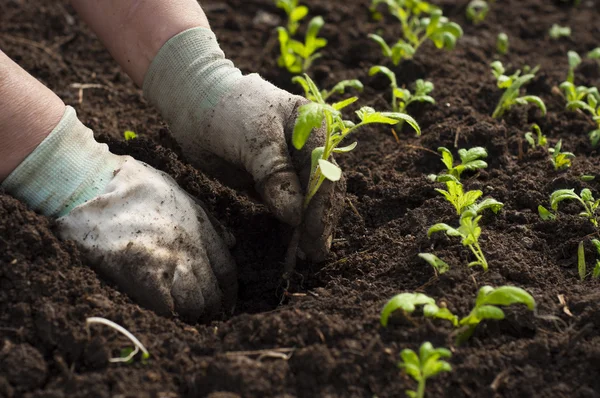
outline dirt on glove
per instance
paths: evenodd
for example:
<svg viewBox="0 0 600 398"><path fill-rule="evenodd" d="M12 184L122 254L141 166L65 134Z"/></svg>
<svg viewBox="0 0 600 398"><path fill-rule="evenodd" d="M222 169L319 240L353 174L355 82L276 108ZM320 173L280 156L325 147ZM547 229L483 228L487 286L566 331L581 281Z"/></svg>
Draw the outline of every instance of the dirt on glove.
<svg viewBox="0 0 600 398"><path fill-rule="evenodd" d="M77 109L80 117L115 153L131 155L173 176L184 189L202 200L238 239L233 252L240 271L239 304L233 317L207 325L193 325L159 316L141 307L98 277L86 264L72 243L59 241L52 232L52 223L0 192L0 397L210 396L215 397L373 397L401 396L416 385L395 366L402 348L416 349L424 341L453 349L452 370L429 381L427 391L433 397L597 397L600 393L600 284L595 280L580 281L577 272L577 243L596 232L589 222L577 216L577 205L565 203L556 222L541 221L536 210L555 189L588 187L598 196L600 162L586 135L594 128L587 115L564 111L565 101L551 89L566 78L568 49L584 54L598 45L600 3L584 0L577 8L557 0L508 0L492 4L486 21L475 27L464 18L466 1L434 0L466 31L455 52L443 52L426 43L414 59L395 68L401 85L423 77L435 83L436 105L411 105L410 112L421 124L423 136L417 139L407 127L399 133L399 143L387 127L367 128L357 135L359 146L353 153L337 157L347 176L348 194L331 257L321 266L302 263L289 295L282 298L280 284L281 265L290 231L275 221L251 192L236 192L197 172L182 159L164 124L65 1L29 2L11 1L0 2L0 48ZM367 77L369 67L383 62L379 47L365 36L380 29L387 39L398 37L399 27L390 19L380 23L370 19L366 1L333 2L306 0L312 15L322 15L327 22L321 34L330 41L311 73L322 88L345 78L360 78L366 86L359 103L386 110L389 91L384 77ZM488 272L466 267L472 256L458 241L441 235L427 239L427 228L437 222L456 223L457 216L425 177L442 169L437 147L487 147L489 168L464 177L467 189L479 189L506 205L498 215L484 215L482 245L491 267ZM283 14L268 0L202 1L223 50L244 72L257 72L281 87L300 94L300 88L290 84L290 75L276 66L278 46L274 29ZM399 292L423 291L463 317L471 309L479 286L519 285L535 297L538 307L535 315L518 306L507 309L505 321L485 321L466 344L456 348L449 323L416 315L407 320L395 315L387 328L380 327L378 315L385 301ZM490 116L500 96L488 64L494 60L496 35L503 31L509 35L511 50L502 60L511 71L526 64L542 66L527 93L542 96L549 110L545 118L532 106L514 108L499 122ZM129 345L125 339L102 326L93 326L88 337L84 319L91 316L103 316L125 326L145 344L152 356L146 363L112 364L107 361ZM576 153L571 170L554 172L544 149L530 149L522 137L535 121L553 144L561 138L565 149ZM586 58L576 73L576 84L600 85L600 65ZM450 264L450 271L436 278L432 268L417 257L419 252L433 252ZM553 23L571 26L573 36L554 41L547 34ZM119 137L129 128L144 138L125 142ZM585 253L590 269L596 255L588 242ZM71 83L102 85L79 92ZM597 176L593 182L581 182L581 174Z"/></svg>

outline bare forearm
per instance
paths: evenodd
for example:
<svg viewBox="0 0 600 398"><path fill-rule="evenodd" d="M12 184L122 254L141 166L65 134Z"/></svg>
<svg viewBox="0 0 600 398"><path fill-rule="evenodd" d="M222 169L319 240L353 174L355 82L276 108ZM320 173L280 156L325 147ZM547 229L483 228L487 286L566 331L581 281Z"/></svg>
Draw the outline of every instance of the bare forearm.
<svg viewBox="0 0 600 398"><path fill-rule="evenodd" d="M0 51L0 182L4 180L45 138L59 122L65 111L65 105L62 100L46 87L13 62L7 55Z"/></svg>
<svg viewBox="0 0 600 398"><path fill-rule="evenodd" d="M82 18L97 35L116 60L137 85L141 86L146 72L152 60L164 43L172 37L185 30L196 27L209 27L205 14L196 0L71 0L74 7Z"/></svg>

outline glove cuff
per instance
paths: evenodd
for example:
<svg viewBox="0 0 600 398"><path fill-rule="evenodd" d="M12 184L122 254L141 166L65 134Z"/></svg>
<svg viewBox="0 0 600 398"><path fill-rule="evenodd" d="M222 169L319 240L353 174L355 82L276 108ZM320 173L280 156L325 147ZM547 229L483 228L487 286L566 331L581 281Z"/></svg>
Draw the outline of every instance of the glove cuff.
<svg viewBox="0 0 600 398"><path fill-rule="evenodd" d="M96 142L90 129L84 126L78 119L75 110L67 105L64 115L56 127L40 144L4 181L0 187L42 214L53 217L60 217L67 214L75 207L101 194L104 190L124 161L122 157L110 153L107 145Z"/></svg>
<svg viewBox="0 0 600 398"><path fill-rule="evenodd" d="M213 32L209 29L203 28L193 28L180 33L167 41L162 47L153 60L144 78L143 87L144 96L156 107L171 126L176 134L198 127L205 120L201 120L208 110L215 108L221 99L242 75L238 68L234 67L232 62L226 59Z"/></svg>

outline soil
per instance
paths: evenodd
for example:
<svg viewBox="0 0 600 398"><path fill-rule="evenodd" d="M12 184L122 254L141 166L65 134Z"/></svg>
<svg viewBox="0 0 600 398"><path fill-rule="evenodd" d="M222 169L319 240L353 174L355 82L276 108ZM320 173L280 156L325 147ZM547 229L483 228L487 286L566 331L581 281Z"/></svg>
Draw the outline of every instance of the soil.
<svg viewBox="0 0 600 398"><path fill-rule="evenodd" d="M129 154L173 176L184 189L202 200L238 239L233 252L240 270L239 306L232 318L205 325L161 317L139 306L93 273L72 242L57 240L52 223L7 194L0 193L0 396L55 397L170 396L253 397L399 397L416 384L396 367L402 348L416 349L425 340L451 349L453 371L431 379L426 388L430 397L600 397L600 285L596 279L578 280L576 246L585 238L588 266L596 256L588 240L597 230L580 216L576 204L564 205L556 222L541 221L536 211L554 189L587 187L599 195L600 159L586 136L594 126L586 115L564 110L564 99L552 89L566 78L568 49L584 54L598 45L600 2L584 0L576 8L557 0L507 0L494 3L486 20L475 27L464 19L466 1L438 0L446 15L463 26L465 34L454 52L443 52L426 43L414 59L395 68L401 85L422 77L434 82L436 105L414 105L409 109L424 130L421 138L404 128L397 143L388 127L367 128L358 134L359 149L337 159L346 172L348 195L329 260L322 264L299 263L299 276L282 302L280 279L288 229L274 220L251 192L236 192L190 167L179 153L163 121L65 1L30 2L7 0L0 2L0 48L77 110L80 118L116 153ZM329 87L343 78L358 78L366 85L359 104L386 110L389 92L384 78L368 76L369 66L385 62L376 44L365 37L378 30L389 40L400 33L391 18L378 23L369 17L368 1L335 2L306 0L312 15L323 15L327 23L321 33L330 43L311 72L320 87ZM440 146L464 148L480 145L489 149L488 169L466 175L465 188L480 189L506 205L498 215L484 215L482 245L491 267L488 272L466 266L472 255L455 239L426 235L427 228L438 221L455 225L458 217L425 177L443 168L435 150ZM288 73L276 66L278 47L274 30L283 14L269 0L202 1L223 50L244 72L257 72L284 89L299 93ZM485 321L466 344L456 347L450 324L416 315L407 320L395 315L387 329L379 325L379 311L392 295L412 290L427 293L459 315L467 314L481 285L523 287L537 299L535 314L518 305L507 309L505 321ZM490 117L500 95L488 66L495 58L495 36L504 30L510 38L510 53L500 58L511 71L526 65L542 67L527 92L543 97L549 110L545 118L532 106L516 108L499 121ZM95 326L88 337L84 319L101 315L125 326L152 352L148 363L112 364L107 361L128 343L109 330ZM544 149L530 149L522 138L532 122L538 123L553 145L561 138L565 149L576 153L572 169L554 172ZM600 85L600 64L586 59L577 72L577 84ZM450 271L438 276L416 254L431 251L452 265ZM555 23L572 27L572 37L552 41L546 32ZM100 84L104 87L84 90L81 104L74 83ZM142 138L126 142L120 138L125 129L135 130ZM595 181L581 182L581 174L596 175Z"/></svg>

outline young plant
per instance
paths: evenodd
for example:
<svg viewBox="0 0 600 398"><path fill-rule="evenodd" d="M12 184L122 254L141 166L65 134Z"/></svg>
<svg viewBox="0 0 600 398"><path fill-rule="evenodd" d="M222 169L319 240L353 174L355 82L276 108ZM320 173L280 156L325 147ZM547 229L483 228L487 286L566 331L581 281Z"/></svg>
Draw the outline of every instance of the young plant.
<svg viewBox="0 0 600 398"><path fill-rule="evenodd" d="M600 47L598 47L588 52L587 54L587 58L596 60L600 59Z"/></svg>
<svg viewBox="0 0 600 398"><path fill-rule="evenodd" d="M330 90L324 89L320 91L321 98L323 101L327 101L332 95L337 94L344 94L347 89L351 88L356 90L362 92L364 88L363 84L357 79L351 79L347 80L343 80L339 82ZM311 101L317 102L319 99L312 95L310 88L306 79L300 76L296 76L292 78L292 82L301 85L305 93L305 98Z"/></svg>
<svg viewBox="0 0 600 398"><path fill-rule="evenodd" d="M585 187L578 196L573 189L562 189L554 191L551 195L550 198L551 209L556 212L560 203L566 200L574 200L579 202L583 206L583 211L578 214L582 217L586 218L596 227L598 227L598 217L597 213L600 203L600 199L595 200L590 190ZM553 217L547 217L547 213L552 214L546 209L541 204L538 208L540 215L543 219L550 219Z"/></svg>
<svg viewBox="0 0 600 398"><path fill-rule="evenodd" d="M509 39L506 33L502 32L498 34L496 44L496 51L501 55L505 55L508 53L509 47Z"/></svg>
<svg viewBox="0 0 600 398"><path fill-rule="evenodd" d="M482 216L477 214L473 211L466 210L460 217L460 226L456 229L444 223L438 223L429 228L427 234L429 237L436 232L442 232L451 237L460 237L462 245L469 248L477 260L469 263L469 267L480 265L486 272L488 269L488 264L479 243L479 238L481 234L481 228L478 223Z"/></svg>
<svg viewBox="0 0 600 398"><path fill-rule="evenodd" d="M433 267L436 274L442 274L448 271L450 267L448 264L435 255L430 253L419 253L417 256L425 261Z"/></svg>
<svg viewBox="0 0 600 398"><path fill-rule="evenodd" d="M558 39L562 37L569 37L571 34L571 28L567 26L564 27L554 23L549 31L549 37L555 40Z"/></svg>
<svg viewBox="0 0 600 398"><path fill-rule="evenodd" d="M474 308L471 311L469 315L460 320L459 325L465 328L458 336L458 342L462 343L469 339L480 322L486 319L503 320L505 317L503 310L497 306L509 306L515 304L525 304L529 310L534 310L536 305L533 297L523 289L512 286L503 286L498 288L494 288L490 286L484 286L479 289Z"/></svg>
<svg viewBox="0 0 600 398"><path fill-rule="evenodd" d="M412 314L415 310L417 305L423 305L423 314L425 317L442 319L450 321L454 326L458 326L458 318L450 312L447 308L438 306L433 298L421 293L401 293L391 298L385 305L382 310L380 318L380 322L382 326L387 327L389 318L394 311L398 310L402 310L405 315Z"/></svg>
<svg viewBox="0 0 600 398"><path fill-rule="evenodd" d="M284 10L287 16L288 20L287 25L287 29L290 35L295 35L299 26L299 22L307 15L309 10L306 6L302 5L298 5L298 0L276 0L276 6Z"/></svg>
<svg viewBox="0 0 600 398"><path fill-rule="evenodd" d="M525 133L525 138L531 147L536 148L537 146L544 147L548 144L546 136L542 132L539 126L535 122L531 127L532 131ZM537 141L534 137L533 133L535 133L537 137Z"/></svg>
<svg viewBox="0 0 600 398"><path fill-rule="evenodd" d="M468 4L466 10L466 16L469 21L476 25L484 21L489 11L489 5L487 1L483 0L471 0Z"/></svg>
<svg viewBox="0 0 600 398"><path fill-rule="evenodd" d="M599 102L596 90L587 93L586 97L587 101L579 100L569 101L567 104L567 110L579 110L589 112L593 120L596 124L597 128L589 133L590 141L592 146L596 147L600 141L600 109Z"/></svg>
<svg viewBox="0 0 600 398"><path fill-rule="evenodd" d="M549 152L551 155L550 160L556 172L557 171L562 170L571 167L571 159L575 157L574 153L568 152L561 152L562 146L562 140L559 140L554 148L549 148Z"/></svg>
<svg viewBox="0 0 600 398"><path fill-rule="evenodd" d="M450 176L459 181L463 172L477 170L487 168L487 163L483 159L487 158L487 152L485 148L481 147L475 147L468 149L459 149L458 152L460 160L460 164L454 166L454 158L451 151L444 147L439 147L438 150L442 156L441 160L446 168L445 172L435 177L437 182L441 182L446 179L445 176Z"/></svg>
<svg viewBox="0 0 600 398"><path fill-rule="evenodd" d="M317 36L324 23L323 17L318 16L311 19L306 32L304 43L291 38L290 34L286 28L282 27L277 28L281 54L278 60L278 65L285 68L291 73L298 74L307 71L315 60L323 55L317 51L327 45L327 40Z"/></svg>
<svg viewBox="0 0 600 398"><path fill-rule="evenodd" d="M432 92L434 88L433 83L419 79L415 83L415 90L413 94L407 89L398 87L395 73L385 66L372 66L369 71L370 76L380 73L384 74L390 81L390 86L392 90L392 99L391 103L393 112L405 112L407 107L414 102L425 102L435 104L435 99L428 94Z"/></svg>
<svg viewBox="0 0 600 398"><path fill-rule="evenodd" d="M499 118L514 105L524 105L532 103L539 107L544 116L546 113L546 107L542 99L537 96L528 95L520 96L520 91L523 86L535 77L535 74L539 68L535 68L521 76L521 70L517 70L512 76L505 75L505 69L500 61L494 61L491 65L493 74L497 81L497 86L505 90L499 101L499 102L492 115L495 118Z"/></svg>
<svg viewBox="0 0 600 398"><path fill-rule="evenodd" d="M584 248L584 243L583 241L579 243L578 254L578 272L581 280L584 280L587 275ZM600 260L596 259L596 263L591 275L592 279L598 279L600 276ZM600 240L596 239L592 239L591 241L595 248L598 255L600 255Z"/></svg>
<svg viewBox="0 0 600 398"><path fill-rule="evenodd" d="M138 138L138 136L135 132L130 130L126 130L123 135L125 140L127 141L132 140Z"/></svg>
<svg viewBox="0 0 600 398"><path fill-rule="evenodd" d="M575 73L575 69L580 65L582 61L581 58L577 52L573 51L568 51L567 55L569 67L569 69L567 77L567 82L574 84Z"/></svg>
<svg viewBox="0 0 600 398"><path fill-rule="evenodd" d="M129 363L140 350L142 351L142 362L144 362L150 357L149 353L141 342L136 337L123 327L110 320L100 317L91 317L86 319L86 329L89 337L90 333L90 325L95 324L102 324L110 327L114 329L125 336L134 344L135 348L131 351L127 350L128 354L117 358L110 358L108 362L115 363Z"/></svg>
<svg viewBox="0 0 600 398"><path fill-rule="evenodd" d="M325 139L324 146L315 148L312 152L311 161L311 172L309 177L308 186L303 203L303 210L306 210L312 199L326 179L335 182L341 178L342 170L330 160L334 153L348 153L356 147L356 142L340 148L340 145L344 140L358 129L366 125L375 123L393 125L401 121L407 122L420 135L421 131L416 121L407 114L396 112L377 112L373 108L364 106L355 112L359 119L357 124L343 119L341 110L356 101L359 97L353 97L331 104L327 104L322 94L310 77L305 74L303 79L295 80L308 89L306 96L312 98L312 102L301 106L298 110L298 114L292 135L292 144L298 150L302 149L310 136L313 130L324 125L325 131ZM295 265L296 255L300 232L300 226L294 232L286 257L286 262L284 268L284 278L288 280Z"/></svg>
<svg viewBox="0 0 600 398"><path fill-rule="evenodd" d="M451 50L455 48L457 40L462 36L463 32L460 26L444 17L440 9L424 1L416 0L372 0L371 10L378 15L375 8L381 3L386 4L390 13L399 20L401 24L403 37L390 47L381 36L374 34L368 36L380 45L385 56L391 59L394 65L398 65L402 59L411 59L422 44L428 40L432 41L437 48Z"/></svg>
<svg viewBox="0 0 600 398"><path fill-rule="evenodd" d="M402 369L418 383L417 391L409 390L405 391L407 396L411 398L425 398L426 380L442 372L448 372L452 371L452 366L441 358L450 358L452 354L448 349L442 348L434 348L431 343L426 342L421 345L418 356L412 349L403 349L400 355L402 360L398 363L398 367Z"/></svg>

